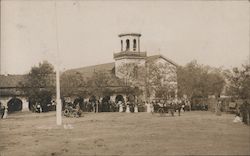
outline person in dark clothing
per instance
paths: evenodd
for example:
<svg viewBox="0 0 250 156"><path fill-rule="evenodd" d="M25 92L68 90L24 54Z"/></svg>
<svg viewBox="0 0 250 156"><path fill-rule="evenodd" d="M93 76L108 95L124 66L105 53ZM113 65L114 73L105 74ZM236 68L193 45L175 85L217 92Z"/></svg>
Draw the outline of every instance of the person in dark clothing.
<svg viewBox="0 0 250 156"><path fill-rule="evenodd" d="M250 124L250 105L247 101L246 99L244 102L240 107L240 113L242 117L242 121L246 124Z"/></svg>
<svg viewBox="0 0 250 156"><path fill-rule="evenodd" d="M174 105L172 101L170 104L170 109L169 109L172 117L173 115L174 117L174 108L175 110Z"/></svg>
<svg viewBox="0 0 250 156"><path fill-rule="evenodd" d="M38 104L37 103L36 108L37 113L41 113L41 106L42 105Z"/></svg>
<svg viewBox="0 0 250 156"><path fill-rule="evenodd" d="M2 106L1 102L0 104L0 110L1 120L3 118L5 111L5 106Z"/></svg>
<svg viewBox="0 0 250 156"><path fill-rule="evenodd" d="M181 108L181 103L177 103L176 105L178 113L179 117L180 116L181 110L182 106Z"/></svg>

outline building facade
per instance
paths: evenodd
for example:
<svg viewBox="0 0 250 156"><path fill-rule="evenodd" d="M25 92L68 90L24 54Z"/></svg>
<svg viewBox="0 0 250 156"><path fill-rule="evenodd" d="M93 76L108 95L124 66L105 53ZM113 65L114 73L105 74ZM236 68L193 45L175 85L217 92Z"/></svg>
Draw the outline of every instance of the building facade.
<svg viewBox="0 0 250 156"><path fill-rule="evenodd" d="M138 33L126 33L118 35L120 42L120 50L113 54L114 62L85 67L69 70L65 73L80 73L83 75L87 75L91 76L95 72L104 72L109 73L117 78L122 81L127 85L137 86L142 92L139 98L144 101L147 100L152 100L156 98L156 88L159 87L153 81L161 82L162 87L167 83L170 87L173 93L172 97L177 97L177 64L173 61L162 55L158 55L148 56L146 51L141 51L140 39L142 35ZM117 98L122 96L124 100L128 93L124 93L124 90L117 91L118 84L116 79L115 82L108 86L114 90L110 100L116 100ZM138 78L138 80L134 77L130 77L137 74L134 73L138 70L140 76L144 78L143 80ZM152 76L154 70L161 72L160 79L158 75ZM146 94L150 91L150 95Z"/></svg>
<svg viewBox="0 0 250 156"><path fill-rule="evenodd" d="M23 89L25 88L20 87L19 83L23 82L25 78L26 75L0 75L0 103L5 107L12 111L25 111L29 110L29 106L27 96L24 94Z"/></svg>
<svg viewBox="0 0 250 156"><path fill-rule="evenodd" d="M67 70L62 74L70 74L75 73L80 74L85 77L90 77L96 72L105 72L111 75L110 85L108 87L112 90L112 94L109 98L113 101L123 100L127 99L129 93L123 89L130 86L136 87L143 92L139 95L133 95L141 101L149 101L154 100L157 96L157 88L163 86L167 86L168 91L170 89L172 93L171 97L177 97L177 64L163 55L159 55L147 56L147 51L141 51L141 47L140 42L141 34L137 33L127 33L118 35L120 42L120 50L116 53L113 54L114 62L107 63ZM23 94L22 89L18 84L25 80L25 75L6 75L8 76L0 75L0 101L3 105L7 106L20 105L15 109L22 110L28 110L29 104L27 100L27 96ZM72 102L76 96L72 94ZM164 91L164 87L162 87L160 91ZM86 97L85 100L89 100Z"/></svg>

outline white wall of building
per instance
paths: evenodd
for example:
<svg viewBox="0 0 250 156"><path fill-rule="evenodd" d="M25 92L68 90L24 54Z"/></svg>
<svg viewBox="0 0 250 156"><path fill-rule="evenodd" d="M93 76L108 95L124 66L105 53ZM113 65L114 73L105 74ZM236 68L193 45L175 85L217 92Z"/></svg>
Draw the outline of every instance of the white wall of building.
<svg viewBox="0 0 250 156"><path fill-rule="evenodd" d="M122 78L124 77L122 76L124 76L120 70L120 67L127 63L129 64L130 63L134 63L138 65L139 66L145 66L145 59L119 59L121 60L116 60L115 63L115 73L117 77Z"/></svg>
<svg viewBox="0 0 250 156"><path fill-rule="evenodd" d="M29 111L29 103L26 97L20 96L15 97L19 99L22 101L22 111ZM7 106L8 102L14 97L8 96L10 97L2 97L1 96L0 101L3 105L4 106L7 108Z"/></svg>

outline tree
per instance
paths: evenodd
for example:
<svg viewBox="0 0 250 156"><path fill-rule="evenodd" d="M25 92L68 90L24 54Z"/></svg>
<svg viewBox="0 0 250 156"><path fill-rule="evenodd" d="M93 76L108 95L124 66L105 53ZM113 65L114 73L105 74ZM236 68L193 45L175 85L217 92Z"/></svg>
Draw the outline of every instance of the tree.
<svg viewBox="0 0 250 156"><path fill-rule="evenodd" d="M227 94L232 96L236 98L250 98L250 66L248 65L242 65L242 67L240 68L234 68L225 72L225 74L229 83L227 87Z"/></svg>
<svg viewBox="0 0 250 156"><path fill-rule="evenodd" d="M82 74L78 73L66 73L68 72L64 73L61 76L60 83L61 81L61 92L62 96L68 96L75 95L79 97L83 97L88 95L87 87L87 83L85 78L84 78Z"/></svg>
<svg viewBox="0 0 250 156"><path fill-rule="evenodd" d="M166 99L170 97L173 97L177 88L177 81L176 66L172 65L168 63L164 63L148 62L147 64L146 87L146 91L147 97L155 96L155 97L163 99Z"/></svg>
<svg viewBox="0 0 250 156"><path fill-rule="evenodd" d="M111 78L110 74L109 74L105 72L94 72L94 73L87 81L88 94L91 95L97 96L97 98L100 98L104 96L110 96L111 94L111 90L109 89Z"/></svg>
<svg viewBox="0 0 250 156"><path fill-rule="evenodd" d="M207 95L220 95L223 91L226 83L225 80L224 71L220 69L214 68L210 68L210 69L207 75L206 88L207 86Z"/></svg>
<svg viewBox="0 0 250 156"><path fill-rule="evenodd" d="M46 61L44 61L41 63L38 64L40 65L32 67L31 70L27 76L25 81L20 84L24 89L25 94L28 96L29 102L31 104L30 108L36 104L37 103L39 103L43 109L44 110L46 110L47 104L51 102L52 96L53 95L55 94L55 74L53 65Z"/></svg>
<svg viewBox="0 0 250 156"><path fill-rule="evenodd" d="M208 97L208 95L220 95L223 89L225 84L225 80L223 76L223 73L221 69L213 68L209 66L204 66L197 63L197 61L192 61L185 66L183 67L179 66L177 71L178 83L178 92L179 96L185 95L189 98L196 97Z"/></svg>

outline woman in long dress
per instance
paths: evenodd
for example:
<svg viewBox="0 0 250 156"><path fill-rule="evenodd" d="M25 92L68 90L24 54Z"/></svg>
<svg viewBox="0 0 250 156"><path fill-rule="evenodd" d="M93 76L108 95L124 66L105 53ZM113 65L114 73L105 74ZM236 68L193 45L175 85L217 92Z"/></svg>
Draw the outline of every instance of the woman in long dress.
<svg viewBox="0 0 250 156"><path fill-rule="evenodd" d="M123 106L122 101L118 101L119 112L123 112Z"/></svg>
<svg viewBox="0 0 250 156"><path fill-rule="evenodd" d="M147 101L145 102L147 113L151 113L151 110L150 103L148 103Z"/></svg>

